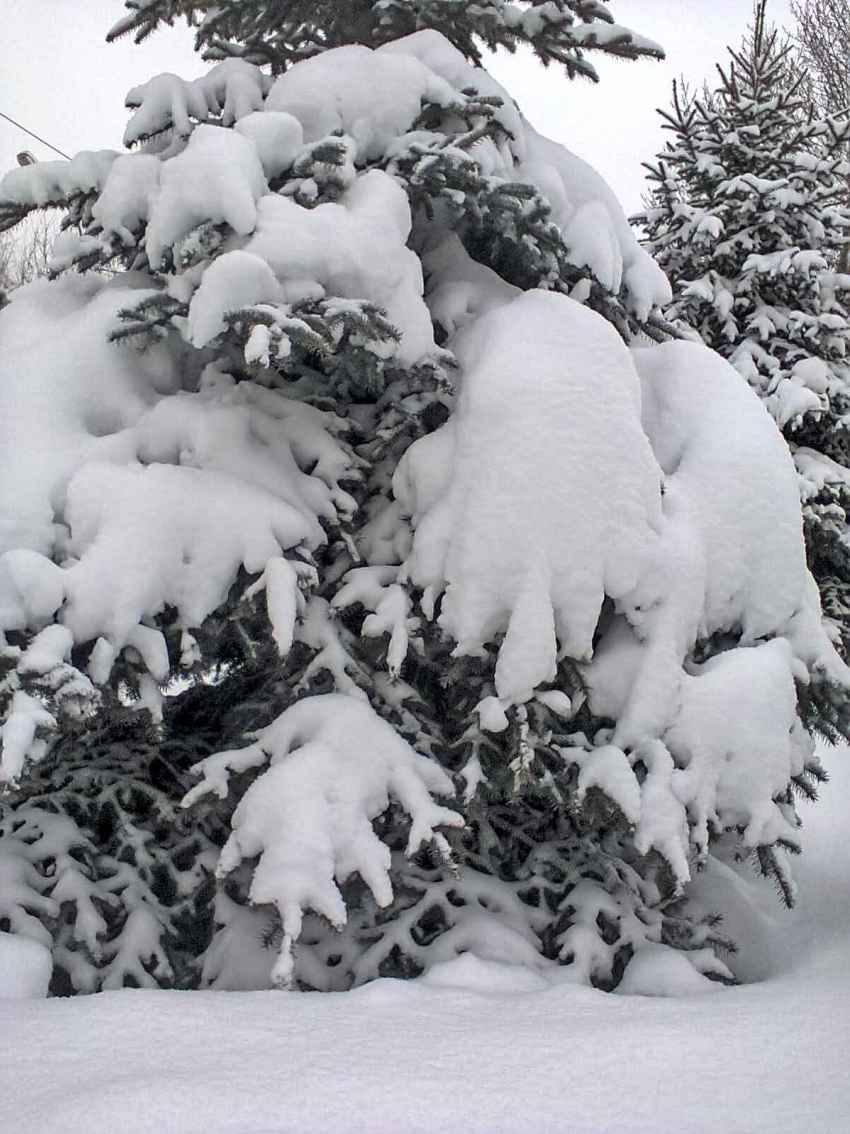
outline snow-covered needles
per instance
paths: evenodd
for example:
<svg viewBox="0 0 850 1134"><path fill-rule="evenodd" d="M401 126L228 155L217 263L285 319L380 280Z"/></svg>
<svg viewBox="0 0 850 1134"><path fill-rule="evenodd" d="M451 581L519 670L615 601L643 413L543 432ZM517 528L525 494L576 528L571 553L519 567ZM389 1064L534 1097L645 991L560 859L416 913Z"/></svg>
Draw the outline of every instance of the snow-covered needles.
<svg viewBox="0 0 850 1134"><path fill-rule="evenodd" d="M226 796L228 775L270 761L271 767L255 780L241 800L233 817L232 833L220 856L218 874L224 877L244 859L259 856L250 891L251 901L278 907L284 938L273 974L276 984L289 987L293 977L291 948L300 936L304 910L314 910L339 930L346 922L346 909L337 884L358 873L370 889L379 908L388 906L394 897L390 878L391 852L373 830L371 821L385 811L391 799L402 807L412 821L407 849L408 856L436 837L449 858L446 840L434 831L439 826L461 827L465 821L460 814L434 803L430 795L454 795L452 780L436 763L418 754L364 700L334 693L306 698L289 708L247 748L221 753L202 762L194 769L204 777L183 801L186 807L207 791Z"/></svg>

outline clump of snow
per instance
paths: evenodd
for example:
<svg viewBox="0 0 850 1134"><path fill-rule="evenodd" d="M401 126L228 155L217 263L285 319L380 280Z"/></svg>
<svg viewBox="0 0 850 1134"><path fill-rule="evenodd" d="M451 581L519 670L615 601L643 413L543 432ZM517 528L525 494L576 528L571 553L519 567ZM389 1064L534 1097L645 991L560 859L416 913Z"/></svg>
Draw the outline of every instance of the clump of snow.
<svg viewBox="0 0 850 1134"><path fill-rule="evenodd" d="M289 113L266 110L251 113L236 122L235 131L251 139L255 145L266 176L270 180L279 176L292 165L302 148L304 139L303 127L298 119Z"/></svg>
<svg viewBox="0 0 850 1134"><path fill-rule="evenodd" d="M743 842L746 846L769 845L781 837L796 844L798 838L795 817L773 800L783 793L792 775L798 775L814 747L797 716L791 650L787 639L777 638L758 646L725 651L682 679L680 706L665 740L684 767L672 774L671 787L675 798L687 803L694 841L704 854L708 847L708 826L744 826Z"/></svg>
<svg viewBox="0 0 850 1134"><path fill-rule="evenodd" d="M98 199L92 206L92 215L102 226L104 240L115 234L125 246L134 247L136 242L135 233L141 222L148 220L150 203L158 188L163 164L157 156L143 153L118 156L112 164Z"/></svg>
<svg viewBox="0 0 850 1134"><path fill-rule="evenodd" d="M24 652L17 667L19 673L31 673L45 675L69 658L74 642L73 635L68 628L57 624L50 624L37 634Z"/></svg>
<svg viewBox="0 0 850 1134"><path fill-rule="evenodd" d="M214 66L198 79L190 82L170 73L161 74L130 91L126 98L126 106L135 109L124 134L124 144L129 147L138 141L172 128L178 138L188 138L197 123L205 123L210 118L218 119L222 126L228 127L255 111L260 110L272 80L257 67L240 59L227 59Z"/></svg>
<svg viewBox="0 0 850 1134"><path fill-rule="evenodd" d="M266 261L253 253L234 249L217 258L206 270L190 304L187 329L189 338L195 347L203 347L218 334L225 331L224 315L255 304L282 302L284 295L283 288Z"/></svg>
<svg viewBox="0 0 850 1134"><path fill-rule="evenodd" d="M407 853L438 837L437 826L463 827L461 815L432 801L432 794L451 796L455 792L449 776L434 762L418 753L363 700L336 693L304 698L286 710L246 748L212 755L193 768L204 778L185 798L184 807L207 791L226 796L229 773L271 762L271 767L253 782L235 810L230 837L221 852L217 873L223 877L247 858L259 856L250 891L251 902L275 904L280 914L284 935L280 957L272 973L277 984L290 985L292 978L291 946L300 936L304 911L312 908L339 929L346 923L346 907L336 884L359 872L382 908L392 901L389 848L375 834L370 823L395 799L412 818Z"/></svg>
<svg viewBox="0 0 850 1134"><path fill-rule="evenodd" d="M354 138L360 162L382 157L389 141L406 132L417 117L424 101L448 107L456 101L455 89L412 55L370 49L359 45L350 45L320 54L296 64L276 79L265 102L266 111L290 113L302 123L305 142L313 142L339 131Z"/></svg>
<svg viewBox="0 0 850 1134"><path fill-rule="evenodd" d="M0 998L20 1000L43 998L47 996L48 986L52 975L53 959L50 950L38 941L26 936L0 931Z"/></svg>
<svg viewBox="0 0 850 1134"><path fill-rule="evenodd" d="M62 161L39 162L9 171L0 181L0 201L8 201L31 207L42 207L55 203L65 203L76 195L100 191L106 181L112 165L119 155L115 150L81 151L70 160Z"/></svg>
<svg viewBox="0 0 850 1134"><path fill-rule="evenodd" d="M430 437L414 444L404 457L393 485L408 515L417 516L413 550L403 573L425 591L428 605L445 589L440 623L457 642L456 654L477 653L504 630L496 676L497 695L507 704L528 700L535 686L553 677L558 650L578 658L590 656L593 634L605 594L622 598L635 587L646 567L661 513L660 474L638 418L639 388L627 350L607 321L562 295L532 291L476 320L453 344L465 370L453 426L454 466L450 482L437 500L428 489L423 512L422 489L409 483L428 462L419 460L417 449L436 445ZM615 512L607 505L613 495L619 502Z"/></svg>
<svg viewBox="0 0 850 1134"><path fill-rule="evenodd" d="M268 189L257 149L251 140L234 131L211 125L201 125L193 132L184 151L162 164L159 186L150 202L150 215L146 232L146 250L151 266L159 267L165 249L203 222L226 222L237 233L246 235L253 231L257 217L257 203Z"/></svg>
<svg viewBox="0 0 850 1134"><path fill-rule="evenodd" d="M724 985L710 980L699 972L689 961L686 954L664 945L649 943L636 952L627 966L622 979L615 992L625 996L679 997L721 992Z"/></svg>
<svg viewBox="0 0 850 1134"><path fill-rule="evenodd" d="M827 485L843 485L850 486L850 470L824 454L807 447L799 446L794 450L794 462L798 472L801 498L805 503L822 492Z"/></svg>
<svg viewBox="0 0 850 1134"><path fill-rule="evenodd" d="M0 728L0 741L2 745L2 755L0 759L0 779L13 784L17 782L27 759L37 763L46 753L47 743L38 730L49 730L56 726L56 720L40 701L20 689L13 694L6 718Z"/></svg>
<svg viewBox="0 0 850 1134"><path fill-rule="evenodd" d="M369 299L385 310L389 321L403 336L396 353L400 362L414 362L435 349L430 317L422 297L423 285L420 260L405 244L411 228L410 207L405 193L391 177L377 169L360 176L337 203L326 203L307 210L287 197L266 194L258 205L256 230L244 250L264 260L284 286L287 301L324 295Z"/></svg>

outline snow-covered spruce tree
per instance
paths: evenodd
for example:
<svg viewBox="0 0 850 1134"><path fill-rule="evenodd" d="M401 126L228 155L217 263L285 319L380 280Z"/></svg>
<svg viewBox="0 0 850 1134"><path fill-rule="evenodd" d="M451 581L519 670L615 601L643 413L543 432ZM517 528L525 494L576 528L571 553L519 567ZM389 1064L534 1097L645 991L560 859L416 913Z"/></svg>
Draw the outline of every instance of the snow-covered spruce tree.
<svg viewBox="0 0 850 1134"><path fill-rule="evenodd" d="M646 243L674 286L674 299L664 314L696 331L703 341L729 360L759 394L789 441L800 476L809 563L820 588L822 601L846 655L850 647L850 552L845 537L850 499L850 379L848 300L850 277L836 271L838 250L850 239L850 213L845 204L850 117L816 120L806 106L800 70L789 65L789 49L765 23L763 4L742 50L734 51L716 89L696 99L674 84L672 109L660 112L672 138L654 164L647 165L652 192L647 211L632 220L645 227Z"/></svg>
<svg viewBox="0 0 850 1134"><path fill-rule="evenodd" d="M39 938L54 949L56 991L143 984L339 989L382 975L410 976L465 952L609 989L642 967L730 980L715 916L698 921L686 908L689 877L715 853L754 857L793 900L785 853L799 848L794 792L810 795L821 774L804 724L848 673L827 638L804 552L795 472L783 440L753 394L721 357L692 342L651 343L670 290L601 178L578 158L536 133L475 59L472 33L491 43L493 11L514 28L519 5L452 5L471 31L465 53L434 28L334 47L323 9L286 40L298 60L276 77L244 58L227 58L194 83L163 75L130 93L129 154L100 151L10 172L0 186L3 224L49 204L69 211L51 266L56 278L19 290L0 317L0 595L3 811L0 833L0 929ZM600 4L567 3L533 13L575 32L575 16L600 29L596 43L659 52L614 24ZM253 4L258 27L297 5ZM87 270L108 260L124 269L110 278ZM589 64L565 39L578 71ZM389 5L424 14L437 5Z"/></svg>
<svg viewBox="0 0 850 1134"><path fill-rule="evenodd" d="M480 67L482 60L481 48L514 50L521 45L529 46L545 66L553 62L564 67L570 78L581 76L596 81L598 75L585 52L596 50L624 59L664 55L658 45L615 23L606 5L599 0L480 0L475 4L463 0L301 0L126 0L127 15L114 26L107 38L111 41L132 33L138 44L163 25L183 19L196 29L196 49L212 62L232 57L267 66L277 75L291 64L331 48L352 44L379 46L423 30L437 30L470 61Z"/></svg>

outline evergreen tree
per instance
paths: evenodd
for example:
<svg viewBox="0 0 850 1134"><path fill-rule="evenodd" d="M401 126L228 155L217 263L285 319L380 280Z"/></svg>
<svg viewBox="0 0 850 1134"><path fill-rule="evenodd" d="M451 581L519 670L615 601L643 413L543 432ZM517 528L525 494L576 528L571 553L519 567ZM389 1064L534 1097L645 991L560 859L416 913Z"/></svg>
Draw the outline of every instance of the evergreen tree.
<svg viewBox="0 0 850 1134"><path fill-rule="evenodd" d="M606 6L598 0L524 0L509 3L504 0L486 0L472 5L466 0L316 0L199 0L126 0L129 13L113 27L107 38L111 41L132 33L139 44L163 24L170 26L182 18L196 29L196 47L209 61L235 57L268 66L277 74L294 62L330 48L355 43L375 47L424 29L438 30L472 63L482 65L480 44L491 50L528 45L546 66L553 62L564 67L570 78L581 76L597 82L597 73L585 53L596 51L628 60L645 56L663 58L659 45L615 23Z"/></svg>
<svg viewBox="0 0 850 1134"><path fill-rule="evenodd" d="M454 4L452 37L440 34L441 4L375 5L391 22L339 32L334 6L312 5L308 24L295 4L216 5L201 25L202 44L229 56L194 83L163 75L130 92L129 154L100 151L10 172L0 184L0 222L9 227L46 204L68 211L50 266L56 278L19 290L0 316L0 665L3 814L0 829L0 927L52 946L56 992L142 984L342 989L380 975L411 976L462 952L554 970L604 989L615 986L636 950L682 951L700 975L731 981L717 918L688 913L688 878L714 854L752 858L793 902L786 853L799 850L794 794L812 797L822 773L805 726L829 728L830 692L847 687L848 673L827 639L805 562L794 468L773 423L723 360L698 345L664 341L657 309L671 297L663 274L636 242L610 190L587 164L532 130L503 89L475 64L474 41L546 34L578 71L578 15L621 53L638 46L596 3L549 5L515 23L517 6ZM201 5L132 4L127 29L204 11ZM121 269L110 280L90 270L107 262Z"/></svg>
<svg viewBox="0 0 850 1134"><path fill-rule="evenodd" d="M791 446L800 476L809 563L820 588L824 606L846 653L850 646L850 552L844 537L850 498L850 438L847 428L850 394L848 296L850 278L837 270L838 253L850 235L850 211L845 205L846 154L850 125L846 112L835 118L816 119L805 97L803 73L791 64L790 46L765 24L765 6L759 4L752 32L739 51L732 51L728 70L719 69L719 86L698 99L674 83L672 109L660 112L673 137L654 164L647 165L652 192L645 212L632 219L646 228L647 246L674 285L674 298L665 315L695 331L703 341L727 359L759 394Z"/></svg>

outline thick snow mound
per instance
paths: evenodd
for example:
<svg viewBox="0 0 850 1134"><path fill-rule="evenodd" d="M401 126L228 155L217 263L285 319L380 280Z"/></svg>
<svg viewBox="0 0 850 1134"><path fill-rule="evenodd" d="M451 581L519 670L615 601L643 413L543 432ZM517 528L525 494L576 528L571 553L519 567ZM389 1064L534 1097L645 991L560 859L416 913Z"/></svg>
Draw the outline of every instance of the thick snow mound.
<svg viewBox="0 0 850 1134"><path fill-rule="evenodd" d="M701 588L699 634L705 636L740 623L744 641L752 641L784 626L795 612L809 603L806 566L795 469L784 440L756 396L726 361L709 349L693 343L680 342L632 351L643 389L643 425L666 476L665 511L674 527L685 512L699 545L700 579L693 582Z"/></svg>
<svg viewBox="0 0 850 1134"><path fill-rule="evenodd" d="M158 186L150 202L150 215L146 235L146 249L151 266L159 267L164 250L203 222L226 223L238 234L246 235L253 231L257 216L257 203L268 188L256 146L250 139L235 131L211 125L201 125L194 131L184 151L163 164Z"/></svg>
<svg viewBox="0 0 850 1134"><path fill-rule="evenodd" d="M423 101L449 107L455 100L455 89L412 55L391 53L358 45L351 45L320 53L312 58L298 63L276 79L265 103L266 111L290 113L302 123L305 142L312 142L337 132L351 136L356 141L359 160L365 162L382 156L389 142L407 131L418 116Z"/></svg>
<svg viewBox="0 0 850 1134"><path fill-rule="evenodd" d="M46 997L53 967L53 961L50 949L32 938L0 931L0 999L37 999Z"/></svg>
<svg viewBox="0 0 850 1134"><path fill-rule="evenodd" d="M722 991L723 985L712 981L697 971L684 954L667 946L649 943L637 951L627 966L622 980L615 991L619 994L658 997L678 997Z"/></svg>
<svg viewBox="0 0 850 1134"><path fill-rule="evenodd" d="M611 326L596 314L563 296L535 290L476 320L453 345L465 370L454 420L453 475L445 493L422 515L416 478L419 444L434 449L431 437L412 446L396 474L393 489L410 516L417 515L413 550L405 569L408 579L426 589L431 603L445 589L440 624L457 641L457 654L477 653L500 632L505 632L496 674L497 695L508 704L527 700L536 685L554 677L558 648L573 657L590 657L594 631L605 594L619 599L634 589L646 568L661 515L660 474L639 419L639 387L629 353Z"/></svg>

